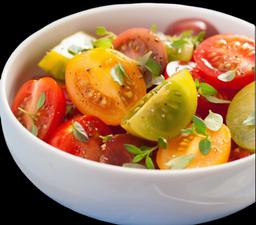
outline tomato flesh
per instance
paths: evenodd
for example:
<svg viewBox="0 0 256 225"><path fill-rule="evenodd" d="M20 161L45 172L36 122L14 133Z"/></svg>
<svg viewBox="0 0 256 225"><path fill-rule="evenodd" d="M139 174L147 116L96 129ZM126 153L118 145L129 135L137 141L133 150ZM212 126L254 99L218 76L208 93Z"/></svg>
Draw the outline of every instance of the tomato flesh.
<svg viewBox="0 0 256 225"><path fill-rule="evenodd" d="M64 117L65 111L65 99L62 91L55 80L49 77L44 77L38 80L32 80L28 81L21 87L16 95L12 105L12 110L17 119L29 130L32 131L33 124L37 127L38 131L37 135L40 139L47 140L56 127L62 122ZM44 103L41 108L37 110L37 104L42 93L46 94ZM29 113L34 115L34 120L25 113L19 109L22 109Z"/></svg>
<svg viewBox="0 0 256 225"><path fill-rule="evenodd" d="M77 117L62 124L55 132L49 141L49 144L53 145L53 146L71 154L91 160L95 161L99 161L100 157L102 153L101 148L102 140L99 135L105 136L111 134L111 130L99 119L93 116L86 115ZM89 138L87 142L83 142L75 137L72 128L72 124L77 121L83 128L86 132Z"/></svg>
<svg viewBox="0 0 256 225"><path fill-rule="evenodd" d="M194 52L194 58L196 63L198 67L202 72L202 78L207 82L216 87L221 89L238 90L254 80L255 54L255 42L252 40L246 37L238 35L226 34L221 34L209 38L202 42ZM218 76L232 69L235 73L235 77L232 81L225 82L219 79L218 80Z"/></svg>

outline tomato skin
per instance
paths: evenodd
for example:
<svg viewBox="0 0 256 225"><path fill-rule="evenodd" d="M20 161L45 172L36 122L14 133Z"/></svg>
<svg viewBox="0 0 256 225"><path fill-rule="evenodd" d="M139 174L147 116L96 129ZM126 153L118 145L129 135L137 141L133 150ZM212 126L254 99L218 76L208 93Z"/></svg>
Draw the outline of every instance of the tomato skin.
<svg viewBox="0 0 256 225"><path fill-rule="evenodd" d="M240 89L254 80L255 53L255 45L254 41L246 37L238 35L226 34L222 34L220 35L216 35L209 38L202 42L194 52L194 58L196 63L198 67L202 72L202 78L208 83L220 89L236 90ZM221 74L226 72L230 70L236 70L236 75L234 79L228 82L221 81L217 77Z"/></svg>
<svg viewBox="0 0 256 225"><path fill-rule="evenodd" d="M12 105L12 110L17 119L29 130L31 130L32 124L32 119L30 118L18 109L19 107L31 113L36 115L37 119L33 122L38 128L38 137L43 140L47 141L51 134L56 128L63 120L65 112L65 98L61 89L55 80L49 77L44 77L37 80L31 80L26 82L19 90L16 95ZM40 95L43 91L45 94L45 100L43 105L37 112L36 105Z"/></svg>
<svg viewBox="0 0 256 225"><path fill-rule="evenodd" d="M146 86L142 75L138 68L137 64L131 59L121 53L111 49L96 48L75 56L75 57L70 60L66 68L66 77L65 75L67 91L72 101L79 110L82 113L96 116L109 125L119 125L122 119L129 109L141 98L146 94ZM122 86L112 78L112 70L118 65L122 65L127 75L124 78L124 83Z"/></svg>
<svg viewBox="0 0 256 225"><path fill-rule="evenodd" d="M160 40L158 36L149 30L145 28L132 28L125 31L118 35L116 39L113 42L114 49L116 49L121 52L133 59L137 59L138 57L142 56L148 52L148 51L152 51L152 55L154 59L160 63L163 72L165 67L166 67L168 60L167 51L164 45Z"/></svg>
<svg viewBox="0 0 256 225"><path fill-rule="evenodd" d="M105 136L111 134L111 130L99 119L93 116L87 115L82 115L84 116L77 117L66 122L59 127L55 132L51 138L48 143L53 146L71 154L91 160L95 161L99 161L100 157L102 153L101 148L102 141L99 135ZM89 140L85 142L82 142L76 139L72 131L72 125L75 121L80 123L88 135L89 136Z"/></svg>
<svg viewBox="0 0 256 225"><path fill-rule="evenodd" d="M130 153L125 149L124 144L129 144L134 145L138 147L145 146L153 146L153 142L143 140L143 139L134 136L130 134L116 134L118 135L114 135L112 139L104 144L102 148L103 153L101 157L100 162L108 164L116 165L121 166L125 163L131 163L134 156L134 155Z"/></svg>
<svg viewBox="0 0 256 225"><path fill-rule="evenodd" d="M230 154L231 144L231 135L228 127L223 124L219 130L215 132L207 130L207 132L211 141L211 148L210 152L206 155L202 154L199 149L199 143L203 138L199 136L192 134L194 135L185 136L181 135L174 138L168 140L168 145L167 149L162 149L160 148L157 152L157 163L160 169L169 169L166 163L170 160L180 156L184 156L189 154L193 154L195 156L193 160L188 164L187 168L195 168L204 167L208 166L221 164L227 162Z"/></svg>
<svg viewBox="0 0 256 225"><path fill-rule="evenodd" d="M229 160L230 161L234 161L239 159L244 158L252 154L252 152L251 151L240 147L233 141L232 142L232 149L230 153Z"/></svg>
<svg viewBox="0 0 256 225"><path fill-rule="evenodd" d="M168 35L178 35L187 30L191 30L193 31L193 35L195 35L202 31L205 31L205 37L207 38L211 36L215 35L219 33L217 29L210 23L205 20L198 18L190 18L186 19L182 19L177 21L173 23L168 26L165 32Z"/></svg>

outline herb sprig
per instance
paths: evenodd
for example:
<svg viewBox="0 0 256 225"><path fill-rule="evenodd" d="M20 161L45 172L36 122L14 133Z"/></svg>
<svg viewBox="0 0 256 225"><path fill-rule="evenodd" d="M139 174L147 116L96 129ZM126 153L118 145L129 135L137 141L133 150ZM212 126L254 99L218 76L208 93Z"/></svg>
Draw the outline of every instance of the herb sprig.
<svg viewBox="0 0 256 225"><path fill-rule="evenodd" d="M95 46L93 47L99 48L97 47L104 48L112 48L112 44L113 40L117 37L116 36L113 32L108 31L104 26L98 26L96 29L96 34L100 36L104 36L100 38L98 38L98 39L94 41L93 45Z"/></svg>
<svg viewBox="0 0 256 225"><path fill-rule="evenodd" d="M137 146L129 144L124 144L124 146L128 152L129 152L134 155L134 157L132 161L132 163L137 163L143 161L141 160L145 160L145 162L146 168L151 169L155 169L155 167L153 161L151 157L153 152L159 148L167 148L167 141L166 139L161 137L161 138L158 139L158 145L152 147L146 146L137 147Z"/></svg>
<svg viewBox="0 0 256 225"><path fill-rule="evenodd" d="M36 125L36 121L38 120L38 111L44 106L46 99L46 94L45 92L41 92L36 104L36 111L33 113L29 112L21 107L18 107L18 110L23 113L30 118L32 123L30 132L35 136L38 136L39 129L38 128Z"/></svg>

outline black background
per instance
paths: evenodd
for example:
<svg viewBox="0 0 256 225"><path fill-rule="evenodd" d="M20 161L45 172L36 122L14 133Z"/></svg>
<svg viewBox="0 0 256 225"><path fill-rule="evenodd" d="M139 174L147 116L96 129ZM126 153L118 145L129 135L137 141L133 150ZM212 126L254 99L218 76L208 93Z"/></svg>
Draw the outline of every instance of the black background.
<svg viewBox="0 0 256 225"><path fill-rule="evenodd" d="M73 224L103 224L103 223L87 217L78 214L58 204L43 194L34 186L30 182L21 172L16 165L10 155L3 138L2 130L0 130L1 143L0 144L0 161L1 181L0 185L1 201L0 218L1 224L10 224L17 219L20 223L24 222L28 224L33 223L37 224L36 219L42 222L51 223L56 222L64 224L69 221ZM1 25L0 46L0 69L1 71L7 59L18 44L31 34L51 22L64 16L93 7L118 3L131 3L140 1L96 1L84 0L83 2L73 1L55 1L47 2L43 0L30 2L21 1L17 2L11 1L5 3L5 5L0 5L0 21ZM213 9L238 17L253 23L254 19L253 16L255 13L251 1L233 1L229 4L225 1L226 5L222 5L224 1L211 1L211 2L203 0L199 1L187 1L169 1L169 3L174 3L190 5ZM208 223L206 224L236 224L240 221L253 221L255 209L255 204L237 213L222 219ZM8 223L2 223L6 218Z"/></svg>

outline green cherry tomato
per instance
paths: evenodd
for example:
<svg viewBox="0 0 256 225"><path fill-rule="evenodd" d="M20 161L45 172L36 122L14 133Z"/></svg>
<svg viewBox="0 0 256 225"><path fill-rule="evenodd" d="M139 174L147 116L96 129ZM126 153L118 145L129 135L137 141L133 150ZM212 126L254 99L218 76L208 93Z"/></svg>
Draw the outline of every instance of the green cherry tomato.
<svg viewBox="0 0 256 225"><path fill-rule="evenodd" d="M169 78L152 90L138 102L122 121L121 125L125 130L134 135L150 140L157 140L161 137L173 137L179 134L181 129L187 126L191 120L192 117L195 113L197 106L197 93L194 81L189 71L187 70L182 70Z"/></svg>
<svg viewBox="0 0 256 225"><path fill-rule="evenodd" d="M228 126L231 131L231 135L236 144L243 148L248 149L255 152L255 82L252 82L239 91L235 96L232 101L228 109L226 121ZM253 121L253 116L254 118L254 124Z"/></svg>

